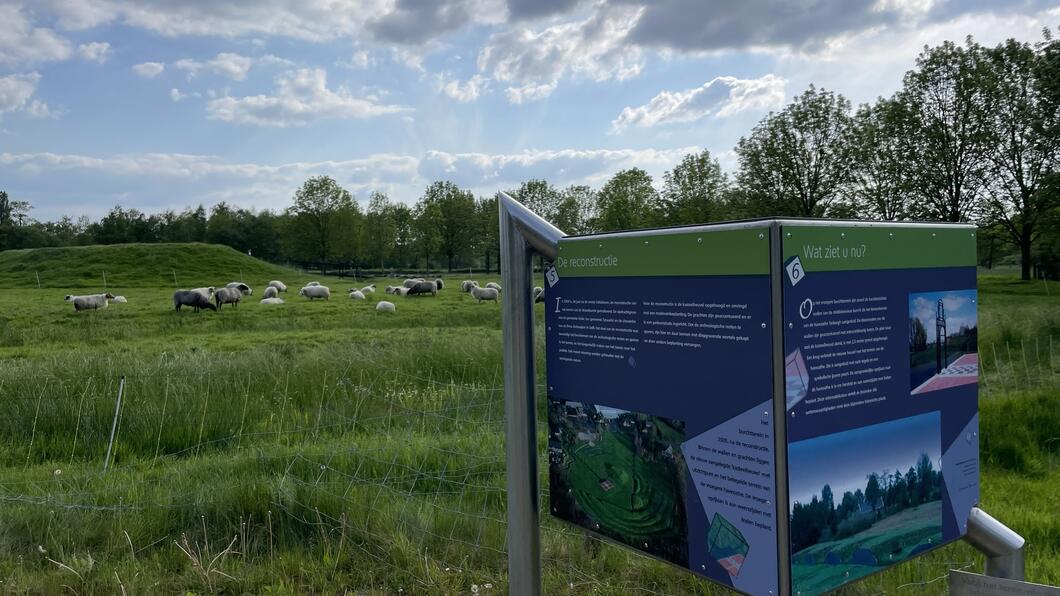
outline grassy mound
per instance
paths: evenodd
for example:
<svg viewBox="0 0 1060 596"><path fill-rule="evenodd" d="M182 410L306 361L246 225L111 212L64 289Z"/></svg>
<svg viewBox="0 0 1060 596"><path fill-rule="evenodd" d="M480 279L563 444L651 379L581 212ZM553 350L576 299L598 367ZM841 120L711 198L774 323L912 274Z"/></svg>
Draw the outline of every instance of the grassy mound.
<svg viewBox="0 0 1060 596"><path fill-rule="evenodd" d="M14 250L0 252L0 284L8 289L35 288L39 285L43 288L102 288L105 274L108 287L193 287L244 278L282 278L291 276L292 271L248 256L226 246L196 243L170 243L166 244L142 244L102 245Z"/></svg>

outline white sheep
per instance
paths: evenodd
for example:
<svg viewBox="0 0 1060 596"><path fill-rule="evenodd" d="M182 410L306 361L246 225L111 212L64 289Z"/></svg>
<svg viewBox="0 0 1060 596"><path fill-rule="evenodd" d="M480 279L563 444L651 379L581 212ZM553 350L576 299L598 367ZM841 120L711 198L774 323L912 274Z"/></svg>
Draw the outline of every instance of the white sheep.
<svg viewBox="0 0 1060 596"><path fill-rule="evenodd" d="M488 282L485 287L488 288L494 289L500 292L502 291L502 287L498 284L494 282Z"/></svg>
<svg viewBox="0 0 1060 596"><path fill-rule="evenodd" d="M485 300L497 301L499 297L499 291L495 288L485 287L487 288L481 288L476 286L471 288L470 292L471 296L477 300L480 303Z"/></svg>
<svg viewBox="0 0 1060 596"><path fill-rule="evenodd" d="M354 289L354 290L349 291L348 295L350 299L361 300L365 300L365 295L359 290Z"/></svg>
<svg viewBox="0 0 1060 596"><path fill-rule="evenodd" d="M281 281L275 280L271 280L273 281L269 281L267 285L270 287L274 287L279 292L287 292L287 286Z"/></svg>
<svg viewBox="0 0 1060 596"><path fill-rule="evenodd" d="M363 287L360 291L365 294L372 293L376 292L376 288L375 284L370 284L370 285Z"/></svg>
<svg viewBox="0 0 1060 596"><path fill-rule="evenodd" d="M278 298L279 289L276 287L271 285L267 286L263 294L264 299L274 298Z"/></svg>
<svg viewBox="0 0 1060 596"><path fill-rule="evenodd" d="M413 286L418 283L425 281L423 278L408 278L410 279L405 279L402 285L406 288L409 288Z"/></svg>
<svg viewBox="0 0 1060 596"><path fill-rule="evenodd" d="M117 295L111 300L114 302L123 304L128 303L128 301L126 297L122 295Z"/></svg>
<svg viewBox="0 0 1060 596"><path fill-rule="evenodd" d="M469 292L471 287L478 287L479 283L474 280L466 280L461 283L461 292L465 293Z"/></svg>
<svg viewBox="0 0 1060 596"><path fill-rule="evenodd" d="M205 297L208 300L212 300L216 289L212 286L209 287L205 287L195 288L189 291L198 293Z"/></svg>
<svg viewBox="0 0 1060 596"><path fill-rule="evenodd" d="M253 291L248 285L242 282L231 282L225 285L227 289L236 289L244 295L252 295Z"/></svg>
<svg viewBox="0 0 1060 596"><path fill-rule="evenodd" d="M245 284L241 284L242 286L220 288L215 291L214 298L218 311L225 304L231 304L238 307L238 304L246 293L243 288L249 289Z"/></svg>
<svg viewBox="0 0 1060 596"><path fill-rule="evenodd" d="M396 312L396 307L392 302L386 301L379 301L376 306L376 310L382 312Z"/></svg>
<svg viewBox="0 0 1060 596"><path fill-rule="evenodd" d="M307 283L306 282L306 286L320 286L321 284L317 281L311 281Z"/></svg>
<svg viewBox="0 0 1060 596"><path fill-rule="evenodd" d="M265 305L278 305L286 303L282 298L276 297L267 297L260 300L260 304Z"/></svg>
<svg viewBox="0 0 1060 596"><path fill-rule="evenodd" d="M330 289L326 286L321 285L308 285L300 289L299 295L307 298L311 300L317 298L322 298L326 300L330 300Z"/></svg>
<svg viewBox="0 0 1060 596"><path fill-rule="evenodd" d="M108 293L87 295L68 295L63 299L68 302L72 302L76 312L87 310L95 310L103 308L107 308L109 300L114 298L113 294Z"/></svg>

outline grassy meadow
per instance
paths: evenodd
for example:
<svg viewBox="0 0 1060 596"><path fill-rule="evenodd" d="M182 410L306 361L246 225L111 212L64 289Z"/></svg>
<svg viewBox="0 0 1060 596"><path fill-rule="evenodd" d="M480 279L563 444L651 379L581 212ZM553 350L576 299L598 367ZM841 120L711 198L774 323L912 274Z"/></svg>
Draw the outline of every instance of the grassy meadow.
<svg viewBox="0 0 1060 596"><path fill-rule="evenodd" d="M390 280L337 280L308 275L257 261L226 248L201 245L130 246L0 252L0 540L0 592L16 594L297 593L507 593L500 307L459 294L457 275L437 298L390 297L380 292ZM1060 286L983 273L980 280L981 423L984 507L1028 538L1028 579L1060 584L1060 521L1054 502L1060 479L1060 317ZM548 518L543 529L545 588L550 593L716 594L725 592L672 567L584 537ZM865 580L843 593L945 593L947 568L980 568L981 557L957 543ZM243 279L256 290L246 303L218 312L173 312L170 299L175 282L185 288ZM101 292L105 269L108 290L130 300L97 312L75 314L63 294ZM263 306L256 303L267 279L283 279L291 289L283 306ZM334 290L330 302L298 298L297 287L315 278ZM381 290L363 302L345 299L345 289L374 281ZM539 400L541 487L547 493L543 400ZM125 382L112 456L104 465L122 376ZM373 305L384 298L397 303L397 313L377 313ZM543 345L539 328L539 376L543 378Z"/></svg>

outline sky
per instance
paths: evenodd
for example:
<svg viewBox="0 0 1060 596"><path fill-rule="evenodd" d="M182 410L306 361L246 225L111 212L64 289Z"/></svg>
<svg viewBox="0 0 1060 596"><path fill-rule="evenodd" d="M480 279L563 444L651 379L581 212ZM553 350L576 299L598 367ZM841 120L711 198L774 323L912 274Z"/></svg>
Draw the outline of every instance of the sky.
<svg viewBox="0 0 1060 596"><path fill-rule="evenodd" d="M807 505L815 494L820 498L820 492L825 484L830 485L837 505L845 492L864 491L871 473L893 472L898 469L904 474L915 465L921 454L926 453L937 470L941 469L941 423L938 411L791 443L788 449L790 506L797 501Z"/></svg>
<svg viewBox="0 0 1060 596"><path fill-rule="evenodd" d="M1043 27L1060 25L1060 1L1026 0L467 0L0 0L0 189L35 206L31 216L45 221L62 215L98 217L116 204L149 212L224 201L252 209L282 209L309 175L329 174L363 202L375 189L412 204L432 180L448 179L484 197L534 177L555 183L600 185L618 170L639 166L661 183L662 174L688 153L708 148L731 173L737 164L732 148L761 118L813 84L843 93L856 104L892 94L924 45L967 37L992 45L1008 37L1037 42Z"/></svg>
<svg viewBox="0 0 1060 596"><path fill-rule="evenodd" d="M934 344L936 337L936 325L937 303L941 298L945 310L947 335L956 335L962 327L967 328L977 328L976 290L961 290L959 291L935 292L911 294L909 303L910 317L919 319L927 332L928 344Z"/></svg>

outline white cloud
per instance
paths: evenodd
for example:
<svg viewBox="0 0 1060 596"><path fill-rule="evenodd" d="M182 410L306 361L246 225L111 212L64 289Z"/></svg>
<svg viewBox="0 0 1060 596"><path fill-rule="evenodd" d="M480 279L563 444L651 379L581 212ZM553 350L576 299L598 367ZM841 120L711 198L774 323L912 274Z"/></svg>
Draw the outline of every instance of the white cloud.
<svg viewBox="0 0 1060 596"><path fill-rule="evenodd" d="M111 48L109 42L93 42L79 45L77 50L80 57L86 60L99 63L103 63L107 61L111 53Z"/></svg>
<svg viewBox="0 0 1060 596"><path fill-rule="evenodd" d="M368 68L370 66L374 65L374 60L369 52L365 50L360 50L353 53L349 60L341 60L336 63L337 66L359 70Z"/></svg>
<svg viewBox="0 0 1060 596"><path fill-rule="evenodd" d="M184 100L190 97L197 98L201 98L202 96L201 92L196 92L186 93L177 88L171 88L169 94L172 101L176 103Z"/></svg>
<svg viewBox="0 0 1060 596"><path fill-rule="evenodd" d="M721 118L731 116L746 110L775 108L783 104L785 99L785 80L772 74L756 79L740 79L733 77L717 77L699 87L679 92L662 91L646 104L636 107L625 107L616 119L612 122L613 130L620 131L630 127L646 128L662 124L691 122L710 115Z"/></svg>
<svg viewBox="0 0 1060 596"><path fill-rule="evenodd" d="M626 37L636 23L641 11L636 8L601 8L584 20L553 25L537 32L527 27L518 27L492 35L478 56L478 69L490 74L495 80L510 84L507 93L509 100L515 103L547 97L556 87L561 79L568 76L586 78L594 81L623 80L638 75L643 67L642 52L639 47L627 43Z"/></svg>
<svg viewBox="0 0 1060 596"><path fill-rule="evenodd" d="M355 97L348 91L341 87L333 91L327 87L327 73L322 69L301 69L288 72L276 79L277 87L273 95L257 95L238 98L232 97L221 97L210 101L206 106L210 118L234 123L278 127L298 126L324 119L344 119L367 118L410 111L407 107L397 105L381 104L368 99Z"/></svg>
<svg viewBox="0 0 1060 596"><path fill-rule="evenodd" d="M158 62L145 62L143 63L137 64L132 67L133 72L139 76L146 78L153 78L162 73L165 69L165 64Z"/></svg>
<svg viewBox="0 0 1060 596"><path fill-rule="evenodd" d="M196 77L202 70L225 76L236 81L245 80L249 71L253 66L261 64L282 65L292 65L290 61L270 54L262 57L249 57L237 53L223 52L218 54L213 58L203 62L192 59L180 59L173 63L174 67L188 73L189 78Z"/></svg>
<svg viewBox="0 0 1060 596"><path fill-rule="evenodd" d="M0 114L20 112L35 118L50 118L60 116L59 112L51 108L45 103L33 98L41 77L39 73L33 72L29 73L0 76Z"/></svg>
<svg viewBox="0 0 1060 596"><path fill-rule="evenodd" d="M437 88L439 92L459 102L464 103L470 102L475 100L486 91L488 80L480 75L475 75L469 78L466 82L461 82L459 79L451 78L444 73L437 76Z"/></svg>
<svg viewBox="0 0 1060 596"><path fill-rule="evenodd" d="M0 57L0 65L15 67L46 62L65 60L71 56L72 51L70 43L63 37L51 29L33 26L29 19L22 11L20 5L3 3L0 7Z"/></svg>

